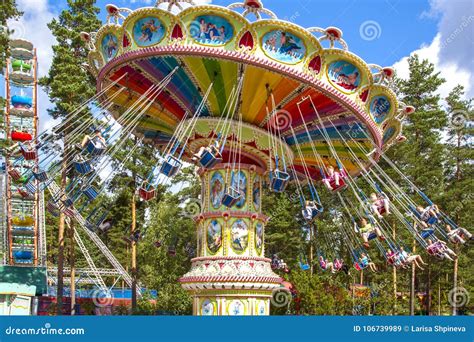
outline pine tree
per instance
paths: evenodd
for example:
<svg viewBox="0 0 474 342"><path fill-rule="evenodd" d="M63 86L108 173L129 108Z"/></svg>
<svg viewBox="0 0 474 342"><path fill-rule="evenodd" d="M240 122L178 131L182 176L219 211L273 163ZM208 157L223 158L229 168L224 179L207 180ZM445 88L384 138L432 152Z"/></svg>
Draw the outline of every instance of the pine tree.
<svg viewBox="0 0 474 342"><path fill-rule="evenodd" d="M6 59L10 56L8 48L9 44L9 36L14 32L8 29L7 24L8 19L18 19L23 13L17 9L17 5L15 0L4 0L0 2L0 71L2 73L5 66Z"/></svg>

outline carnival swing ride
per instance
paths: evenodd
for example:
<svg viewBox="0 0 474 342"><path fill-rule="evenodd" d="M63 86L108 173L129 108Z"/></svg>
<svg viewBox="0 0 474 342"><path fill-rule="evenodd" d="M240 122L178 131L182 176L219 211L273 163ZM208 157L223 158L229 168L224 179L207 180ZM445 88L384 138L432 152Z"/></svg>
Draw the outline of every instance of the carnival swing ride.
<svg viewBox="0 0 474 342"><path fill-rule="evenodd" d="M192 294L194 315L269 315L271 292L283 282L273 269L285 267L283 260L265 258L264 229L269 218L262 213L262 187L281 194L291 182L295 185L302 208L302 217L310 224L325 210L334 214L335 226L352 256L352 261L319 257L321 268L335 272L354 266L357 270L376 268L369 255L369 247L376 246L388 263L398 268L414 263L421 268L423 262L419 256L410 254L401 241L393 238L386 221L388 215L396 217L424 249L441 260L457 257L443 240L461 243L472 236L445 215L383 152L392 145L403 142L402 120L416 109L399 101L390 87L394 72L391 68L366 63L349 51L339 28L306 28L279 19L258 0L249 0L224 7L212 5L193 5L191 1L159 0L155 6L133 10L107 5L107 23L97 32L80 34L89 49L89 70L97 78L97 94L51 132L30 143L28 148L42 155L33 175L39 187L48 187L54 195L46 208L53 213L63 212L76 219L93 232L103 228L108 209L94 203L112 177L112 172L104 178L111 156L120 150L125 139L133 134L139 144L144 141L153 144L159 152L159 161L148 173L137 191L143 202L155 198L157 186L176 176L185 164L196 164L202 182L201 211L195 218L197 247L191 270L180 279L182 286ZM75 128L68 140L79 144L69 156L76 173L63 193L52 179L62 166L53 162L63 151L54 144L56 134L73 123ZM384 160L427 202L427 208L417 205L376 162ZM345 212L333 212L319 199L321 190L328 191L340 201ZM94 102L92 118L83 119L81 110ZM368 184L373 192L367 195L360 187L361 182ZM87 206L95 206L85 219L80 213ZM303 256L299 265L304 271L310 267ZM349 193L358 201L348 201ZM329 235L316 237L329 240Z"/></svg>

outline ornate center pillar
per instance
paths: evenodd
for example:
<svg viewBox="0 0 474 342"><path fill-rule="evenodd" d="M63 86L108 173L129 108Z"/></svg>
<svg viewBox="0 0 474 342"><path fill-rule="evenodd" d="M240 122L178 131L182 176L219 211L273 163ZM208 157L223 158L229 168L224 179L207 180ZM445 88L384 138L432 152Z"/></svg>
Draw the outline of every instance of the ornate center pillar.
<svg viewBox="0 0 474 342"><path fill-rule="evenodd" d="M193 297L193 315L268 315L270 311L270 301L273 289L279 287L282 279L272 271L270 259L264 257L265 226L269 218L261 213L261 199L264 170L254 165L241 165L240 170L230 171L230 164L220 164L211 169L200 169L199 173L202 183L202 213L195 218L197 225L197 257L193 259L191 270L180 279L183 288L189 291ZM221 203L225 193L226 184L240 190L241 198L232 208L228 208Z"/></svg>

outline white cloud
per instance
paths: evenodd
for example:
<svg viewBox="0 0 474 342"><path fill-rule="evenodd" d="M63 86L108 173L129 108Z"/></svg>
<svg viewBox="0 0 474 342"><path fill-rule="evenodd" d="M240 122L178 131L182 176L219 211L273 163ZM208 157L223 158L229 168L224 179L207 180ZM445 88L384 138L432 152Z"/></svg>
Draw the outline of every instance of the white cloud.
<svg viewBox="0 0 474 342"><path fill-rule="evenodd" d="M442 77L446 79L446 83L441 86L439 92L443 98L447 96L454 87L459 84L464 85L467 97L474 97L474 60L472 57L474 50L474 42L472 34L474 29L474 6L472 0L430 0L430 11L422 14L422 17L438 18L438 32L432 42L428 45L423 45L417 50L412 52L411 55L417 53L422 59L427 59L435 65L437 71L440 71ZM405 57L393 65L398 75L403 78L408 77L408 68L407 57Z"/></svg>
<svg viewBox="0 0 474 342"><path fill-rule="evenodd" d="M435 70L439 71L441 75L446 81L439 89L439 93L442 98L446 97L455 86L459 84L464 85L467 94L472 94L473 90L470 81L472 74L468 71L460 67L454 62L445 62L440 59L441 42L440 33L434 39L431 44L420 47L420 49L413 51L410 55L417 54L422 59L427 59L435 65ZM400 61L396 62L393 66L396 71L398 76L405 79L409 77L408 61L408 57L404 57Z"/></svg>
<svg viewBox="0 0 474 342"><path fill-rule="evenodd" d="M52 46L56 41L46 24L53 19L54 13L48 7L47 0L17 0L17 4L19 8L24 14L19 21L13 22L7 24L17 29L15 36L31 41L36 49L38 62L38 73L40 77L46 75L51 65L53 55ZM53 124L53 121L47 112L47 109L52 107L47 94L38 86L38 107L40 130L42 131Z"/></svg>

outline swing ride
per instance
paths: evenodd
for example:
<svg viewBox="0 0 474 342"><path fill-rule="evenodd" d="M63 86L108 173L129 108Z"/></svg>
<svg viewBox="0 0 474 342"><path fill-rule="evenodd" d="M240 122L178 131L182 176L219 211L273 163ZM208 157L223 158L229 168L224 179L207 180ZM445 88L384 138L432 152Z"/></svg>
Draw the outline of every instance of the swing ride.
<svg viewBox="0 0 474 342"><path fill-rule="evenodd" d="M19 148L22 160L34 162L33 171L25 171L13 163L6 170L12 179L23 180L20 195L35 196L46 188L52 195L45 207L53 215L63 214L76 220L98 247L102 245L96 233L110 228L110 208L100 203L101 194L142 142L156 147L157 162L144 177L136 192L143 202L154 200L159 185L167 184L187 164L195 164L202 184L201 211L196 215L197 249L188 248L189 255L196 253L190 270L179 282L193 296L193 314L198 315L269 315L271 294L284 280L273 271L288 271L287 264L274 253L272 260L265 257L264 231L269 219L262 211L263 190L284 194L290 182L295 188L302 208L301 212L306 231L326 210L334 220L334 235L315 231L322 245L330 246L335 234L344 242L352 257L352 261L342 260L337 251L318 251L319 265L324 271L349 273L349 269L379 271L369 254L378 250L390 265L402 268L414 263L419 267L423 262L419 255L412 255L401 240L392 236L386 219L389 215L398 219L398 224L407 229L425 250L443 260L457 257L442 240L465 241L473 236L445 215L384 153L390 146L404 141L401 121L415 109L399 101L391 88L394 69L366 63L350 51L338 28L303 27L279 19L259 1L246 0L226 7L211 5L192 5L192 1L159 1L156 6L134 10L107 5L107 23L97 32L80 34L89 49L89 70L97 80L97 94L71 113L59 125ZM377 163L384 160L429 206L420 208ZM53 181L64 167L58 160L61 155L73 173L64 190ZM324 208L319 191L326 191L340 201L343 211ZM113 163L113 158L133 135L135 144L120 163ZM106 248L104 253L128 283L130 278ZM305 271L313 268L302 251L298 264ZM137 230L125 239L138 242L144 235ZM169 257L176 255L176 242L168 246ZM367 194L361 189L360 182L368 184L372 193ZM69 143L60 147L56 142L65 135ZM15 67L23 73L28 68L20 63ZM167 9L161 9L161 3L168 3Z"/></svg>

